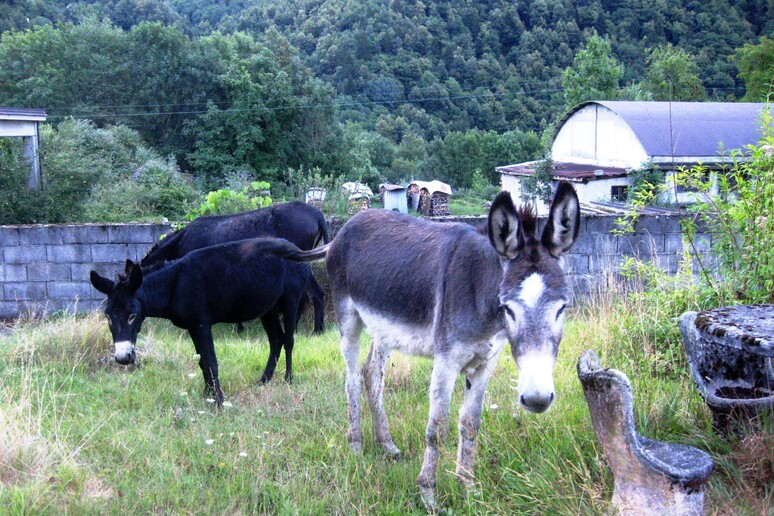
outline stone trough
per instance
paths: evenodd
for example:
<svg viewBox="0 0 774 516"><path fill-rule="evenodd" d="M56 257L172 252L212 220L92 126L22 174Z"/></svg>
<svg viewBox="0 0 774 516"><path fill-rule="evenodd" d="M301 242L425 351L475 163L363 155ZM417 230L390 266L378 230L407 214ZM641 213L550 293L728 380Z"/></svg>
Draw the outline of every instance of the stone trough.
<svg viewBox="0 0 774 516"><path fill-rule="evenodd" d="M757 428L763 415L771 412L774 405L774 375L770 357L774 355L774 305L739 305L719 308L702 312L686 312L679 318L685 350L694 383L713 414L713 428L722 435L727 436L733 433L742 435Z"/></svg>

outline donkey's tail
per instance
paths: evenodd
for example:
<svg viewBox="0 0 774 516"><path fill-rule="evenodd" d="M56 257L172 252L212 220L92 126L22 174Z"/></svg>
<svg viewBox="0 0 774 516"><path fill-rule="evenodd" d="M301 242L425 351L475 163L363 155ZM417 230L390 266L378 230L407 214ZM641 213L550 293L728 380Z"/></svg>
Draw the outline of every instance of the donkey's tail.
<svg viewBox="0 0 774 516"><path fill-rule="evenodd" d="M316 261L326 258L328 250L331 244L329 243L322 246L306 251L302 251L300 250L291 252L287 254L283 254L282 258L300 262L309 262Z"/></svg>
<svg viewBox="0 0 774 516"><path fill-rule="evenodd" d="M302 251L292 243L284 239L278 238L257 238L246 240L254 249L271 254L278 257L298 262L309 262L324 259L331 244L318 247L308 251Z"/></svg>

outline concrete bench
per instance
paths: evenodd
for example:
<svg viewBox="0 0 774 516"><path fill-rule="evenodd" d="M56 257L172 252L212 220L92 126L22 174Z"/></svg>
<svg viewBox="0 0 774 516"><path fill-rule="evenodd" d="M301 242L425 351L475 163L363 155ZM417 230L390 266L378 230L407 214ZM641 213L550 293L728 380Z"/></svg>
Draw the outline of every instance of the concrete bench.
<svg viewBox="0 0 774 516"><path fill-rule="evenodd" d="M774 351L766 340L768 320L774 320L774 311L771 307L761 306L753 307L741 305L733 307L725 307L699 313L693 311L684 313L679 320L683 342L693 381L712 413L714 429L723 436L746 434L756 429L763 415L771 412L774 407L774 374L769 357Z"/></svg>
<svg viewBox="0 0 774 516"><path fill-rule="evenodd" d="M595 352L589 350L582 354L577 365L578 375L582 385L598 440L615 478L612 501L613 511L618 514L700 515L704 513L704 487L715 465L708 454L694 447L655 441L638 434L635 427L631 384L626 375L614 369L601 369Z"/></svg>

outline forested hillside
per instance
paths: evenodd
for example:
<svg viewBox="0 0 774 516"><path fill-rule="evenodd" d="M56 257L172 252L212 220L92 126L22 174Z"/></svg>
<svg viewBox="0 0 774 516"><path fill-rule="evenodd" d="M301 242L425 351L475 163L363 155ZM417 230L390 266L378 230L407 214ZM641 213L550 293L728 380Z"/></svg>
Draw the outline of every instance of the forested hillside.
<svg viewBox="0 0 774 516"><path fill-rule="evenodd" d="M774 0L645 0L520 1L238 0L11 0L0 5L0 105L45 108L54 124L70 116L91 119L99 126L118 124L137 130L151 147L163 154L172 153L180 166L210 186L219 186L236 175L281 182L287 169L320 169L322 173L373 182L436 177L450 182L456 187L471 187L476 170L484 180L494 181L493 167L501 163L540 157L540 136L572 103L589 98L704 100L741 100L763 100L772 59L768 55L774 26Z"/></svg>

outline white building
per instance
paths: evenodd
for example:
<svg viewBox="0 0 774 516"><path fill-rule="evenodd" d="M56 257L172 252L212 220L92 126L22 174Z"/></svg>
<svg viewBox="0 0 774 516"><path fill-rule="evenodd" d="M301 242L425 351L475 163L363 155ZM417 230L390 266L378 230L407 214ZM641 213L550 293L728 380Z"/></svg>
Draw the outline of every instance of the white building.
<svg viewBox="0 0 774 516"><path fill-rule="evenodd" d="M5 107L0 107L0 137L20 137L24 139L24 151L31 164L30 178L28 184L30 188L36 189L40 188L41 182L38 148L39 144L39 123L46 121L46 112L41 109L28 109Z"/></svg>
<svg viewBox="0 0 774 516"><path fill-rule="evenodd" d="M631 180L628 173L649 164L663 171L669 183L678 168L701 164L713 171L732 161L731 151L743 150L746 145L759 143L761 136L761 114L766 105L760 103L683 102L590 101L577 105L562 118L555 129L551 153L554 164L553 181L566 180L574 183L581 203L624 201ZM510 191L516 201L523 198L521 179L534 174L537 161L498 167L503 190ZM674 203L691 203L693 193L670 187L667 201ZM546 214L548 206L540 201L537 212Z"/></svg>

